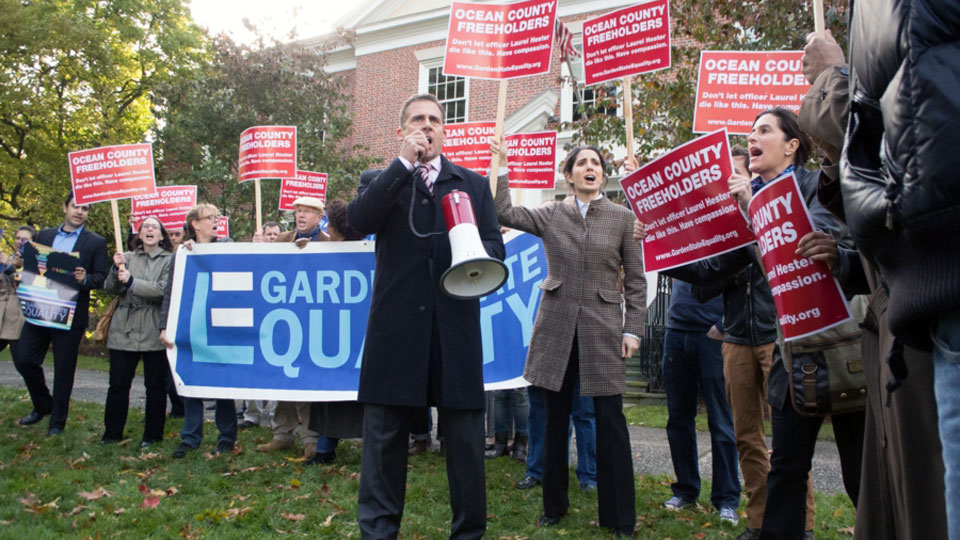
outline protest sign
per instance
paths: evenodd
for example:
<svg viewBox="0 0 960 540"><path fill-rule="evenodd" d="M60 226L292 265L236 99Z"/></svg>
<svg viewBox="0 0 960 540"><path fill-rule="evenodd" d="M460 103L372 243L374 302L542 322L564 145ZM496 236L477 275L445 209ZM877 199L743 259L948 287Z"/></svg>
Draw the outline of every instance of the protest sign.
<svg viewBox="0 0 960 540"><path fill-rule="evenodd" d="M808 336L849 320L852 316L839 284L832 275L826 263L798 257L795 252L800 239L814 230L813 222L799 189L795 176L791 173L766 185L754 195L749 205L749 212L778 315L781 330L786 341Z"/></svg>
<svg viewBox="0 0 960 540"><path fill-rule="evenodd" d="M184 228L186 216L190 209L196 204L197 196L197 186L192 185L188 186L158 186L155 194L131 198L131 216L135 219L134 230L139 230L140 223L147 217L156 217L167 230L179 230Z"/></svg>
<svg viewBox="0 0 960 540"><path fill-rule="evenodd" d="M110 146L72 152L68 153L68 159L75 200L75 204L82 205L103 201L120 199L149 194L155 192L155 179L151 143L136 144Z"/></svg>
<svg viewBox="0 0 960 540"><path fill-rule="evenodd" d="M443 71L444 75L492 79L506 79L547 73L550 68L556 14L557 0L528 0L507 4L498 4L455 2L451 5Z"/></svg>
<svg viewBox="0 0 960 540"><path fill-rule="evenodd" d="M556 151L557 131L527 133L508 136L504 139L507 149L510 188L545 189L554 189L556 173Z"/></svg>
<svg viewBox="0 0 960 540"><path fill-rule="evenodd" d="M655 0L608 13L585 21L582 28L583 42L583 60L585 83L591 85L615 79L669 68L671 64L669 10L668 0Z"/></svg>
<svg viewBox="0 0 960 540"><path fill-rule="evenodd" d="M293 202L300 197L315 197L325 202L325 195L327 184L327 174L301 170L297 170L295 178L285 178L281 180L279 203L279 210L294 211Z"/></svg>
<svg viewBox="0 0 960 540"><path fill-rule="evenodd" d="M177 253L167 331L176 344L167 354L180 394L192 397L331 401L356 399L374 272L374 255L372 242L314 242L301 249L291 243L197 244L192 251L181 250ZM539 285L546 276L546 261L541 242L536 237L514 231L505 236L510 277L501 289L480 300L485 385L487 390L521 387L527 384L521 377L540 296Z"/></svg>
<svg viewBox="0 0 960 540"><path fill-rule="evenodd" d="M79 286L74 276L74 269L80 265L78 254L61 252L47 246L32 242L27 242L21 248L23 266L20 272L21 281L17 289L19 305L27 323L62 330L70 330L76 308L76 302L79 295Z"/></svg>
<svg viewBox="0 0 960 540"><path fill-rule="evenodd" d="M487 122L477 122L450 124L444 125L444 142L442 152L451 162L472 170L482 176L486 176L491 156L488 138L493 136L495 131L495 122L489 121Z"/></svg>
<svg viewBox="0 0 960 540"><path fill-rule="evenodd" d="M761 112L776 107L784 107L798 114L804 96L811 86L802 73L802 51L782 51L770 52L748 51L701 51L694 117L693 132L704 133L726 127L731 134L749 134L755 117Z"/></svg>
<svg viewBox="0 0 960 540"><path fill-rule="evenodd" d="M720 130L684 144L620 180L621 185L637 218L646 225L647 234L643 246L644 269L649 272L668 269L713 256L752 243L754 238L736 204L729 195L728 180L732 173L732 164L725 130Z"/></svg>
<svg viewBox="0 0 960 540"><path fill-rule="evenodd" d="M217 226L217 240L219 241L230 237L229 228L229 217L220 215Z"/></svg>
<svg viewBox="0 0 960 540"><path fill-rule="evenodd" d="M255 126L247 129L242 132L240 140L238 166L239 176L239 182L265 178L271 178L275 179L295 177L297 168L297 128L293 126Z"/></svg>

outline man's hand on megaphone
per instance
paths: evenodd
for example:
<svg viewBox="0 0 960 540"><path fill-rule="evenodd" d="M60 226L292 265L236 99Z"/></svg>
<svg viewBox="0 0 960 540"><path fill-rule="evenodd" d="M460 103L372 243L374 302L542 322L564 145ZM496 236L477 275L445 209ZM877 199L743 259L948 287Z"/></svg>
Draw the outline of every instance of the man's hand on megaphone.
<svg viewBox="0 0 960 540"><path fill-rule="evenodd" d="M419 161L419 156L425 151L429 150L429 141L425 134L419 129L408 134L403 138L401 147L400 156L410 163L415 163Z"/></svg>
<svg viewBox="0 0 960 540"><path fill-rule="evenodd" d="M495 155L499 153L500 157L499 163L499 167L507 167L507 149L505 143L504 145L502 135L499 141L494 137L490 136L488 139L491 150L491 155Z"/></svg>

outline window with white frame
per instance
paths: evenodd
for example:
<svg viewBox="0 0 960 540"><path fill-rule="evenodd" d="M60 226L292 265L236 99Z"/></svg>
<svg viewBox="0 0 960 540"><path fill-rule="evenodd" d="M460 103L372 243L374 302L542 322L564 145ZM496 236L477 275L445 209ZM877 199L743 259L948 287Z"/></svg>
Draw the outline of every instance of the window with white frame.
<svg viewBox="0 0 960 540"><path fill-rule="evenodd" d="M445 123L467 122L468 118L468 106L469 80L463 77L445 76L442 72L442 59L421 63L419 89L421 93L433 94L444 107Z"/></svg>
<svg viewBox="0 0 960 540"><path fill-rule="evenodd" d="M574 41L574 46L581 54L580 58L570 56L569 63L570 74L579 82L573 90L571 120L576 121L581 118L581 106L593 106L602 95L615 96L617 92L616 85L609 83L587 86L581 82L585 80L582 56L582 38L578 36ZM605 114L615 116L617 111L615 106L601 111Z"/></svg>

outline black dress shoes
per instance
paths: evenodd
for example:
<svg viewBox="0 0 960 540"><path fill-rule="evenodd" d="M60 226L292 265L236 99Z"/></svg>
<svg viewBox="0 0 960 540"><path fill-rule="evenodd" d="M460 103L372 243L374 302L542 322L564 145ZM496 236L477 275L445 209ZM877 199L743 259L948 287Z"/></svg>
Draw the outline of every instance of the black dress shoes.
<svg viewBox="0 0 960 540"><path fill-rule="evenodd" d="M539 517L538 527L543 527L557 524L560 520L560 517L553 517L543 514Z"/></svg>
<svg viewBox="0 0 960 540"><path fill-rule="evenodd" d="M19 420L19 425L27 426L35 424L39 422L47 413L41 413L36 410L32 410L29 414Z"/></svg>
<svg viewBox="0 0 960 540"><path fill-rule="evenodd" d="M63 429L58 427L50 427L46 435L49 437L53 436L60 435L63 433Z"/></svg>

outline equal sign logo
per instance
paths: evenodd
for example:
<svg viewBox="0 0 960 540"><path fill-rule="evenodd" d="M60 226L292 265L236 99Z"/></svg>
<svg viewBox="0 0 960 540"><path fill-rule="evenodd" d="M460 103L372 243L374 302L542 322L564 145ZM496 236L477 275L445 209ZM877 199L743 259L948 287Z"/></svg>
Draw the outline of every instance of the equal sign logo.
<svg viewBox="0 0 960 540"><path fill-rule="evenodd" d="M211 308L210 313L211 326L218 327L227 327L246 328L254 326L254 308ZM211 290L215 292L248 292L253 291L253 272L212 272Z"/></svg>

